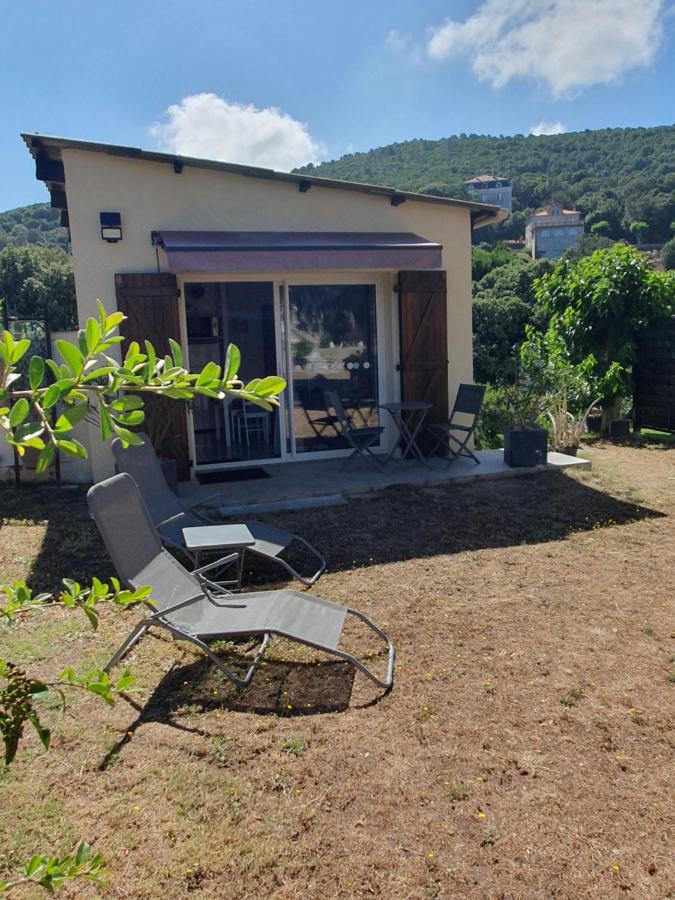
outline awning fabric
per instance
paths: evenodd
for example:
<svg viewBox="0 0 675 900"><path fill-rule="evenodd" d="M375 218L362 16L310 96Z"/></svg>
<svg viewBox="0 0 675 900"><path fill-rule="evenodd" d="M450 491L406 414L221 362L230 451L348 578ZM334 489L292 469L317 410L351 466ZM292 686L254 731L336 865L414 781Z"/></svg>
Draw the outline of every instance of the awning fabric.
<svg viewBox="0 0 675 900"><path fill-rule="evenodd" d="M442 246L411 233L336 232L273 232L251 231L236 232L200 231L153 231L153 242L166 251L170 272L178 274L213 273L262 273L310 270L347 270L400 268L415 269L434 269L442 266Z"/></svg>

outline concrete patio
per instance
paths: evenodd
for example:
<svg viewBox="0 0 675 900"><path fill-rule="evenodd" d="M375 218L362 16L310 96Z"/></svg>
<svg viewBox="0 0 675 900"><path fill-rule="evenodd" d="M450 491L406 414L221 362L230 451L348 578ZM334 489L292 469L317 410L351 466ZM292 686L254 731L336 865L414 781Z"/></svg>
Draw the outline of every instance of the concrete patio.
<svg viewBox="0 0 675 900"><path fill-rule="evenodd" d="M358 460L341 469L341 459L302 461L264 467L271 477L201 485L196 480L180 486L180 494L193 505L203 498L223 516L246 516L266 512L344 504L350 497L397 485L427 485L450 481L457 482L523 476L548 470L590 468L590 461L554 452L548 454L547 465L528 468L510 468L504 462L502 450L486 450L477 452L481 465L463 457L450 464L444 459L432 458L427 466L417 461L390 462L385 468L378 470L374 464Z"/></svg>

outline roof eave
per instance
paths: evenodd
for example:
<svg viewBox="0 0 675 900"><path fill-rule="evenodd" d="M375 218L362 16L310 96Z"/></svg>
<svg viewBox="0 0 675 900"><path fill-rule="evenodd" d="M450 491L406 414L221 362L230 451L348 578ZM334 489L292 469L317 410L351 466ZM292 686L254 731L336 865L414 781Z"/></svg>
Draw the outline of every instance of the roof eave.
<svg viewBox="0 0 675 900"><path fill-rule="evenodd" d="M500 212L497 206L400 190L378 185L324 178L319 176L281 172L264 168L145 150L126 146L84 141L40 134L22 133L21 136L34 159L62 160L61 151L65 149L81 150L140 160L170 164L176 172L185 167L201 168L296 184L303 193L313 186L339 190L349 190L360 193L386 197L394 207L406 201L421 202L467 209L474 215L492 217ZM54 205L54 193L65 192L65 183L44 180L52 196L52 205Z"/></svg>

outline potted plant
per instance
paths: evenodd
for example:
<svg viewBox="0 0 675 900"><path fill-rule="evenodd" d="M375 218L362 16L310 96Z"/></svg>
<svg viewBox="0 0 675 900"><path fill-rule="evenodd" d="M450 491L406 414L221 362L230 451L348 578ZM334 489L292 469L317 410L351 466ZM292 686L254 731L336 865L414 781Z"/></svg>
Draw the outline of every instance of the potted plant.
<svg viewBox="0 0 675 900"><path fill-rule="evenodd" d="M526 327L527 339L520 351L523 368L539 388L543 397L543 408L551 424L551 442L556 451L576 456L582 434L586 429L589 414L602 402L603 386L615 379L615 366L610 366L603 379L598 379L595 375L597 364L595 357L590 354L577 364L573 363L559 320L553 316L545 333L539 332L530 326Z"/></svg>
<svg viewBox="0 0 675 900"><path fill-rule="evenodd" d="M511 467L529 467L546 464L548 437L546 430L537 424L542 408L542 396L535 383L530 380L504 388L504 397L508 422L503 431L504 437L504 462Z"/></svg>

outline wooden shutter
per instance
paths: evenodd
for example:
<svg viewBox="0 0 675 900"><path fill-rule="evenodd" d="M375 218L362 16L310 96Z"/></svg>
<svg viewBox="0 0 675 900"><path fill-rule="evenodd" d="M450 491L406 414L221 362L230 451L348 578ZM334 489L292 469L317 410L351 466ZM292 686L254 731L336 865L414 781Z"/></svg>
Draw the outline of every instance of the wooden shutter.
<svg viewBox="0 0 675 900"><path fill-rule="evenodd" d="M121 346L124 354L126 341L137 341L142 349L145 340L151 341L159 356L169 352L169 337L180 343L179 293L175 276L169 273L134 273L115 275L117 306L128 318L120 325L120 331L126 340ZM146 419L145 429L148 433L158 455L163 458L176 460L179 480L184 481L190 479L190 466L187 415L187 406L185 402L162 397L145 396Z"/></svg>
<svg viewBox="0 0 675 900"><path fill-rule="evenodd" d="M399 273L400 353L401 395L403 401L421 401L433 403L425 422L430 423L444 423L448 418L447 288L445 271L432 270L428 271L403 271Z"/></svg>

